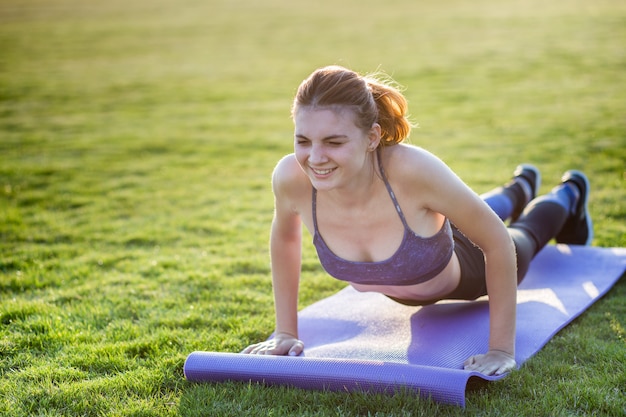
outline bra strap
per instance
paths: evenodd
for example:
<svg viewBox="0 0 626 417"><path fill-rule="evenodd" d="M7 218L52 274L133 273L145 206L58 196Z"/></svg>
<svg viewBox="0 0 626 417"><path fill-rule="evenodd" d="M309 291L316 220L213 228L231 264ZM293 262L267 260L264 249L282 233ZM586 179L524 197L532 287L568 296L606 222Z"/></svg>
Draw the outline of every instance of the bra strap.
<svg viewBox="0 0 626 417"><path fill-rule="evenodd" d="M312 215L314 227L314 233L318 233L317 215L316 212L316 202L317 192L316 188L312 186Z"/></svg>
<svg viewBox="0 0 626 417"><path fill-rule="evenodd" d="M377 155L379 170L387 190L402 222L405 228L410 229L404 215L393 191L389 183L384 169L382 163L382 158L380 149L380 145L377 149Z"/></svg>

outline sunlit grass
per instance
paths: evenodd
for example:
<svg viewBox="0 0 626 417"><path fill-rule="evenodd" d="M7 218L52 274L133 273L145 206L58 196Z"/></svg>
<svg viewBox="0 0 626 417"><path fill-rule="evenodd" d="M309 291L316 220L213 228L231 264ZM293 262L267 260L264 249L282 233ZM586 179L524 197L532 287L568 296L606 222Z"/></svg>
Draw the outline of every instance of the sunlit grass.
<svg viewBox="0 0 626 417"><path fill-rule="evenodd" d="M403 1L288 2L283 0L86 2L71 0L4 0L0 10L0 415L342 415L462 415L464 411L422 400L406 392L395 396L314 392L236 383L195 385L183 380L184 357L193 350L236 351L269 335L274 324L267 241L273 206L269 180L274 163L291 149L290 103L297 84L317 66L338 63L365 72L385 70L405 87L413 119L419 124L410 141L433 150L480 193L507 180L516 164L531 161L542 170L546 192L567 168L587 171L592 183L591 210L596 224L594 246L626 247L626 144L625 5L618 1ZM500 382L472 388L468 396L467 415L618 415L625 410L626 362L626 286L622 280L601 300L558 335L520 370ZM309 240L305 239L301 307L330 295L344 285L323 274Z"/></svg>

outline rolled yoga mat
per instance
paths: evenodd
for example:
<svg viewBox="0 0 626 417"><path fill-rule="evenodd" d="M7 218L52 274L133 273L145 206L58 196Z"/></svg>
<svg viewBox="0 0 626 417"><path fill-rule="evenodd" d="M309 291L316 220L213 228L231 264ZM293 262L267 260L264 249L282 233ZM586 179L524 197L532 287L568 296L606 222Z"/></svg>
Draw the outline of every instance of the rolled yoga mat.
<svg viewBox="0 0 626 417"><path fill-rule="evenodd" d="M236 353L194 352L187 357L184 367L186 379L197 382L248 381L320 390L393 392L399 389L408 389L418 392L420 396L444 403L465 406L465 393L468 381L472 376L491 381L505 377L489 377L462 369L465 358L487 351L489 328L487 297L472 302L458 301L443 301L431 306L419 307L403 306L378 293L360 293L349 287L304 309L299 314L299 333L305 345L305 352L298 357L245 355ZM533 261L526 277L518 289L516 360L520 366L547 343L549 339L608 291L626 270L626 248L608 248L557 245L545 247Z"/></svg>

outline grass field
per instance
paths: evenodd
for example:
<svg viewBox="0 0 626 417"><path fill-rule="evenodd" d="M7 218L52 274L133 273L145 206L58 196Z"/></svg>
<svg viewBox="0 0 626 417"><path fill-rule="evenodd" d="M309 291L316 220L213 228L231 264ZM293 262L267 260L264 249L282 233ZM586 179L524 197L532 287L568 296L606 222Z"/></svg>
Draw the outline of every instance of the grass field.
<svg viewBox="0 0 626 417"><path fill-rule="evenodd" d="M410 139L440 156L479 193L508 180L517 162L532 162L542 170L546 192L567 168L583 169L591 178L596 247L626 247L626 3L620 0L501 0L378 1L198 0L0 0L0 414L10 416L323 416L514 415L553 416L620 415L626 412L626 283L624 279L519 370L501 381L471 389L465 410L421 400L412 394L382 395L313 392L240 383L192 384L183 380L184 357L193 350L236 351L269 335L274 324L267 241L273 207L269 179L275 162L292 149L291 100L298 83L319 65L340 64L365 72L384 70L405 87L413 118L419 125ZM308 238L304 241L301 307L336 292L344 285L328 277L320 267Z"/></svg>

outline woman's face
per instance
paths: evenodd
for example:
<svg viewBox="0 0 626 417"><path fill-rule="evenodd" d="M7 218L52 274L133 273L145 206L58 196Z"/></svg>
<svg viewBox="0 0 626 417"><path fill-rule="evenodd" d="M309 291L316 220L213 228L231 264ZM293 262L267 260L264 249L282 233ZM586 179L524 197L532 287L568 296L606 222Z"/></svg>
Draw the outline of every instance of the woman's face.
<svg viewBox="0 0 626 417"><path fill-rule="evenodd" d="M369 132L365 132L354 123L355 115L351 110L321 109L300 108L296 111L294 119L295 123L294 145L295 155L298 162L311 181L313 186L319 190L327 190L346 187L357 184L359 179L370 178L368 174L372 172L373 167L371 158L373 149L380 139L380 128L376 123Z"/></svg>

